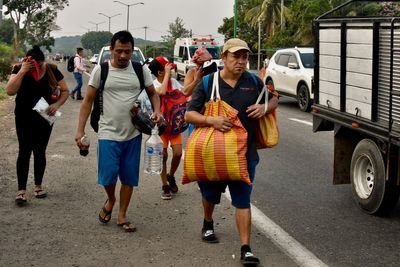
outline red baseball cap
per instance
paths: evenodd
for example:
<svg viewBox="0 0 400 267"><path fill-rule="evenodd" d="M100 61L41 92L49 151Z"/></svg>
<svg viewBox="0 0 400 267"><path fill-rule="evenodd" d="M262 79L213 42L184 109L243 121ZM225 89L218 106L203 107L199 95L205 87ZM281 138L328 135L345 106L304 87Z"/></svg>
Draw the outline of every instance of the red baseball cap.
<svg viewBox="0 0 400 267"><path fill-rule="evenodd" d="M163 67L165 67L166 64L171 63L172 67L172 68L176 68L176 64L174 63L169 62L169 61L166 57L160 56L159 56L155 58L162 66Z"/></svg>

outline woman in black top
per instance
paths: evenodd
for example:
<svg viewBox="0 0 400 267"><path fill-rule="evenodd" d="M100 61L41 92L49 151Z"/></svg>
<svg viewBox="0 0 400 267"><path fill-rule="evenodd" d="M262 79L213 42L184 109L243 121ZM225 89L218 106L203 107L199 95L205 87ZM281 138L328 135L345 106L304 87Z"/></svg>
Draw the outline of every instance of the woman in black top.
<svg viewBox="0 0 400 267"><path fill-rule="evenodd" d="M45 153L52 129L52 125L37 112L32 109L42 96L48 102L49 106L45 112L49 115L54 115L60 106L64 104L69 95L67 86L64 77L55 65L47 64L43 53L38 46L34 46L31 50L28 51L22 64L14 65L11 76L6 86L7 95L16 95L15 116L16 129L19 145L19 150L16 167L17 167L18 189L17 195L15 200L17 204L24 204L27 200L25 194L29 168L30 157L33 151L34 157L34 193L35 197L40 198L46 197L46 193L42 187L42 181L46 165L46 157Z"/></svg>

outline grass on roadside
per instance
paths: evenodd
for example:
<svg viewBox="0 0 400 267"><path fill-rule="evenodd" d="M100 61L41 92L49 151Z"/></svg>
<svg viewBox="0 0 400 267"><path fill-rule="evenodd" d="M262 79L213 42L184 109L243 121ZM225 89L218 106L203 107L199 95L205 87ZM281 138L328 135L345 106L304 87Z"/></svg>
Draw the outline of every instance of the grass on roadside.
<svg viewBox="0 0 400 267"><path fill-rule="evenodd" d="M0 101L6 99L8 96L4 87L0 86Z"/></svg>

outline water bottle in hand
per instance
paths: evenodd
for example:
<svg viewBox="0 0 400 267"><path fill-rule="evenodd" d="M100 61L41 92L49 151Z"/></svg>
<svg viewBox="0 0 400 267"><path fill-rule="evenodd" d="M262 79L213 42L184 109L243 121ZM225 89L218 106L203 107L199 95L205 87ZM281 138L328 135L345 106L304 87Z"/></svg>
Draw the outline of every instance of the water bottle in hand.
<svg viewBox="0 0 400 267"><path fill-rule="evenodd" d="M145 144L144 167L144 172L148 174L160 174L162 170L163 150L163 143L159 135L158 134L158 127L156 126L152 130L151 135L148 139Z"/></svg>
<svg viewBox="0 0 400 267"><path fill-rule="evenodd" d="M90 141L88 137L85 134L81 139L80 155L83 156L87 156L89 152Z"/></svg>

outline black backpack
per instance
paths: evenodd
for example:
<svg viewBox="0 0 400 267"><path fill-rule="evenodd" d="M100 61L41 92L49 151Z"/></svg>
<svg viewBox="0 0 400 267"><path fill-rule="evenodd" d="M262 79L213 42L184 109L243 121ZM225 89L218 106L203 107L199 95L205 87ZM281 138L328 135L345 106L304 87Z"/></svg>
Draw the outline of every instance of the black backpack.
<svg viewBox="0 0 400 267"><path fill-rule="evenodd" d="M74 61L75 57L74 55L72 58L71 56L68 60L67 64L67 68L68 72L73 72L75 67Z"/></svg>
<svg viewBox="0 0 400 267"><path fill-rule="evenodd" d="M98 89L97 87L95 99L93 105L93 107L90 118L90 124L95 132L97 133L99 127L98 123L100 118L100 115L103 114L103 92L105 83L108 75L109 67L108 62L105 62L100 64L101 69L100 80L100 84ZM144 81L142 65L141 63L133 61L131 61L135 72L139 80L141 90L145 89Z"/></svg>

